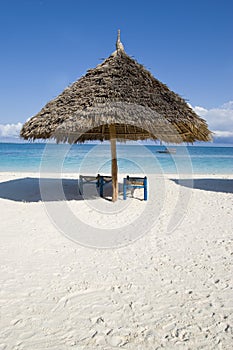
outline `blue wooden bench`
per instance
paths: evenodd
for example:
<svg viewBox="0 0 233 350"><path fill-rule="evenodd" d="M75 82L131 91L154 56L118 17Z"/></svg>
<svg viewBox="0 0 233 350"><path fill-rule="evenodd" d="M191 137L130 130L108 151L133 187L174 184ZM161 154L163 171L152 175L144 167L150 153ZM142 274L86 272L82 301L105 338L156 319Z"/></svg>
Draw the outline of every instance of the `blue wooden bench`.
<svg viewBox="0 0 233 350"><path fill-rule="evenodd" d="M126 200L127 196L127 190L130 189L134 189L143 188L144 190L144 200L146 201L148 198L148 183L146 175L144 178L140 177L133 177L127 176L123 181L123 199Z"/></svg>

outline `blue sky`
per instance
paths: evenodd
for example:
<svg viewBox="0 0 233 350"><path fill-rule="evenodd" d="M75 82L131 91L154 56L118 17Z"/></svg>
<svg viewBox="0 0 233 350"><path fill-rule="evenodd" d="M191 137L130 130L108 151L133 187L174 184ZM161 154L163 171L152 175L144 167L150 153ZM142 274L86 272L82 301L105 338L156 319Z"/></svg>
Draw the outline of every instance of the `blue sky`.
<svg viewBox="0 0 233 350"><path fill-rule="evenodd" d="M117 28L121 28L121 38L127 53L145 66L157 78L188 101L196 111L206 119L211 129L218 132L219 141L233 139L233 68L233 47L232 43L233 25L233 0L169 0L165 1L151 0L120 0L116 1L106 0L0 0L0 41L1 45L0 68L0 137L16 134L24 121L36 113L50 100L63 91L65 87L86 73L87 69L94 67L115 50Z"/></svg>

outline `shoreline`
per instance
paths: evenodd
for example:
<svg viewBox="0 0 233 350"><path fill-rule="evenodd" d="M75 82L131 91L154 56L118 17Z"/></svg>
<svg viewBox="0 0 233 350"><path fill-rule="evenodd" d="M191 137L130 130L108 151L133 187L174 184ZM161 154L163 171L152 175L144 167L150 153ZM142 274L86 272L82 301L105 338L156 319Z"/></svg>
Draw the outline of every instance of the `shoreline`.
<svg viewBox="0 0 233 350"><path fill-rule="evenodd" d="M183 173L179 174L175 173L159 173L155 174L147 174L148 178L163 178L168 179L172 178L176 179L183 178L197 179L201 178L206 179L204 178L229 179L233 179L233 174L227 173L216 174L216 173L189 173ZM0 171L0 180L9 177L34 177L43 178L44 176L51 175L55 178L66 178L79 179L79 173L69 172L58 173L48 172L47 173L24 171L10 171L4 172ZM127 175L127 173L118 173L119 181L123 181L123 177ZM81 173L82 175L87 176L96 176L96 173L91 172L89 173ZM143 177L146 175L141 173L136 174L129 174L129 175L134 176ZM106 176L111 174L107 173Z"/></svg>

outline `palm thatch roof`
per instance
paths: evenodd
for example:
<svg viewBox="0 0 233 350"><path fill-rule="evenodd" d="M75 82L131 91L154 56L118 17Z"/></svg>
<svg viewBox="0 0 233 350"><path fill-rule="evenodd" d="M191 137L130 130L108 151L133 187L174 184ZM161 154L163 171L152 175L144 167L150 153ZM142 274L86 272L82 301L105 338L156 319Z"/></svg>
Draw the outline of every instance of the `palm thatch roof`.
<svg viewBox="0 0 233 350"><path fill-rule="evenodd" d="M130 140L159 139L163 141L180 143L181 142L207 141L211 140L211 133L208 129L207 123L190 108L184 99L172 91L164 84L152 76L150 72L126 54L118 36L117 49L106 60L95 68L88 70L86 74L67 88L58 96L43 107L41 111L24 124L21 133L21 137L32 140L53 138L60 142L74 143L89 140L110 140L110 126L114 124L117 139L123 141Z"/></svg>

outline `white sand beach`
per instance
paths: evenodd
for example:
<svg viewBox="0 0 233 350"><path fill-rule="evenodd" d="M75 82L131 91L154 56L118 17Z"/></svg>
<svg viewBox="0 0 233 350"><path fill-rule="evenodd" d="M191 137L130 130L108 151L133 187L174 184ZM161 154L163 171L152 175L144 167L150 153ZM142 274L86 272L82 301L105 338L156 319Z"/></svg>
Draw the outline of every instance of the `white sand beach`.
<svg viewBox="0 0 233 350"><path fill-rule="evenodd" d="M67 188L67 202L56 196L42 200L38 181L39 173L0 173L0 201L1 223L0 227L1 271L0 276L1 290L0 349L30 350L101 349L128 349L132 350L157 349L232 349L233 339L233 237L233 175L194 175L194 188L188 187L185 179L179 182L171 174L162 179L163 195L162 205L159 193L152 199L150 190L148 203L138 200L141 194L139 189L134 198L121 199L115 204L100 198L82 200L72 191L76 186L77 176L66 174L64 184ZM110 248L113 241L109 240L109 249L99 249L98 237L80 235L80 245L72 240L55 225L56 213L60 215L58 222L62 224L63 207L57 212L61 203L82 222L96 228L103 228L111 238L111 228L121 229L130 224L132 229L132 237L122 237L118 248ZM72 230L77 231L82 227L74 223ZM153 202L155 219L149 222L153 209ZM136 224L138 216L145 219ZM96 249L86 246L92 242ZM148 204L150 212L146 212Z"/></svg>

